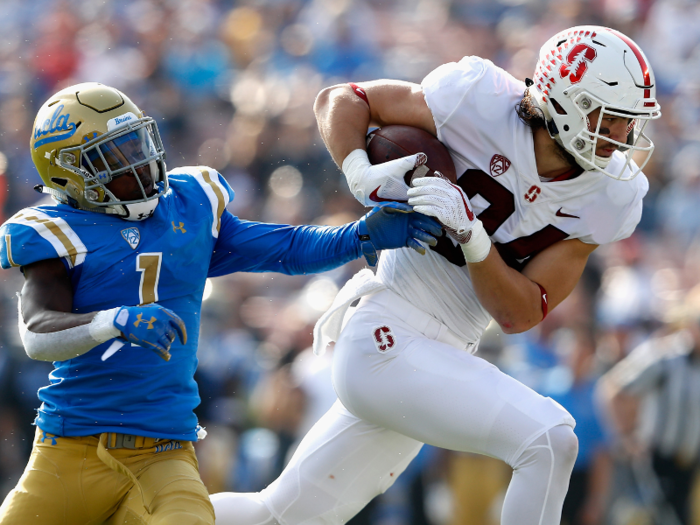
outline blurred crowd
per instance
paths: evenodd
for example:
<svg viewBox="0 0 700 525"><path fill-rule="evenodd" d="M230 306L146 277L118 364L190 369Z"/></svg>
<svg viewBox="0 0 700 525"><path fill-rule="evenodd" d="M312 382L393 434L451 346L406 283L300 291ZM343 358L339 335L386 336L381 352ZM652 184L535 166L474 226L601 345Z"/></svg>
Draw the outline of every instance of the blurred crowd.
<svg viewBox="0 0 700 525"><path fill-rule="evenodd" d="M540 46L559 29L581 24L609 25L629 35L644 49L654 69L663 117L649 128L657 149L645 171L651 185L638 231L628 240L596 250L576 291L535 330L508 337L491 325L481 343L480 354L541 393L552 396L576 416L580 448L563 522L572 525L668 525L700 523L700 509L690 507L700 453L700 133L700 3L694 0L251 0L0 0L0 215L3 220L42 197L32 189L40 180L27 150L34 116L42 101L62 87L82 81L98 81L121 89L158 122L171 166L208 165L222 172L237 194L229 209L241 218L283 223L341 224L363 213L320 140L311 108L322 86L387 77L418 82L437 65L472 54L488 58L521 80L532 74ZM237 274L209 282L205 294L197 377L202 400L197 414L210 435L197 445L203 479L211 492L259 490L276 477L304 433L335 399L329 373L330 352L323 358L309 354L312 326L345 281L365 263L358 261L321 276ZM398 482L357 517L354 524L497 525L499 506L511 472L496 460L426 447ZM15 294L23 284L20 271L0 273L0 498L17 483L30 450L37 389L46 383L51 364L27 359L18 336Z"/></svg>

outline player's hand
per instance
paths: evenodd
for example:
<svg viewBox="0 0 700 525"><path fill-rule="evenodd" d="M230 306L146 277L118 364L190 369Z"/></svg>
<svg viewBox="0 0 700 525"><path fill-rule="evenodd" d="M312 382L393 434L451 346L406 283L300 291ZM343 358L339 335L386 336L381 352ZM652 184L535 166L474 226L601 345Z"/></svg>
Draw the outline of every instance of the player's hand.
<svg viewBox="0 0 700 525"><path fill-rule="evenodd" d="M415 211L436 218L445 228L448 235L458 243L463 244L469 241L471 230L478 221L472 209L468 198L462 189L445 178L435 177L426 177L413 180L413 187L408 190L409 203Z"/></svg>
<svg viewBox="0 0 700 525"><path fill-rule="evenodd" d="M359 233L364 254L371 267L377 263L377 250L409 247L422 254L426 252L421 242L434 246L437 242L436 238L442 234L441 225L434 219L413 211L411 207L403 203L393 202L386 202L375 207L359 221Z"/></svg>
<svg viewBox="0 0 700 525"><path fill-rule="evenodd" d="M409 188L406 184L404 178L406 173L426 163L428 158L423 152L379 164L371 165L365 151L359 149L352 152L343 162L342 169L347 179L350 188L353 194L359 202L366 206L376 206L379 202L392 201L404 201L408 199L407 192Z"/></svg>
<svg viewBox="0 0 700 525"><path fill-rule="evenodd" d="M187 343L187 335L184 321L172 311L157 304L151 304L140 306L124 306L118 311L113 323L121 332L123 338L135 344L154 351L167 362L171 357L169 349L177 336L182 344Z"/></svg>

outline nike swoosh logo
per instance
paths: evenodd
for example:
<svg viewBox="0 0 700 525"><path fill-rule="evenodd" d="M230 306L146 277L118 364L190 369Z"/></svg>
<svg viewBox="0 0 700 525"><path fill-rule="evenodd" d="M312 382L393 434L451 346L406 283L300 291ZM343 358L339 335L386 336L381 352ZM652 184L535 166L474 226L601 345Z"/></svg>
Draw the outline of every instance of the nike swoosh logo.
<svg viewBox="0 0 700 525"><path fill-rule="evenodd" d="M568 214L561 211L563 209L561 206L560 208L556 213L555 215L559 217L563 217L581 219L579 218L581 217Z"/></svg>
<svg viewBox="0 0 700 525"><path fill-rule="evenodd" d="M388 199L380 197L377 195L378 191L381 187L382 186L378 186L375 190L373 190L369 196L369 200L379 203L380 202L408 202L405 200Z"/></svg>

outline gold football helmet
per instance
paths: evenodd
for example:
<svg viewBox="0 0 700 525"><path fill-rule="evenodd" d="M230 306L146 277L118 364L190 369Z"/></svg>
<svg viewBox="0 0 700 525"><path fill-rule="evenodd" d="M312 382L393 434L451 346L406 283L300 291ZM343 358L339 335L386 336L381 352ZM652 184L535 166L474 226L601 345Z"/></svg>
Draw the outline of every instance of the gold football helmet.
<svg viewBox="0 0 700 525"><path fill-rule="evenodd" d="M117 215L126 220L138 221L152 216L160 198L168 189L164 149L155 120L147 116L125 95L116 89L97 83L82 83L63 89L54 95L42 106L37 115L30 143L32 159L44 183L38 190L52 195L56 200L76 208ZM108 187L113 180L124 175L134 175L140 189L130 195L127 200L118 198Z"/></svg>

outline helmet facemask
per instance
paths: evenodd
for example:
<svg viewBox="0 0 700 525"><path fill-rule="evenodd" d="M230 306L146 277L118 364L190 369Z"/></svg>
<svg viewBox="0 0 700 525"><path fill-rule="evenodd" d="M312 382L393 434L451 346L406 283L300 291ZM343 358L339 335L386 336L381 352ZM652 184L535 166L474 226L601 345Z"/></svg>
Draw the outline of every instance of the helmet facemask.
<svg viewBox="0 0 700 525"><path fill-rule="evenodd" d="M586 170L594 170L619 180L631 180L646 166L655 148L653 141L645 134L645 129L651 119L658 118L653 114L632 112L627 109L608 104L589 92L580 92L573 98L572 102L579 116L585 123L581 130L569 140L568 144L559 143L574 157L578 164ZM612 157L595 155L600 141L611 144L617 147L626 157L625 163L619 171L616 167L614 174L607 169ZM603 133L606 128L603 123L607 117L628 119L628 124L624 141L618 141ZM591 122L589 117L597 109L601 109L596 122ZM635 161L636 166L632 166L633 156L637 157Z"/></svg>
<svg viewBox="0 0 700 525"><path fill-rule="evenodd" d="M84 179L84 201L89 207L106 213L115 214L126 220L142 220L152 215L158 203L158 199L169 190L164 159L165 153L155 121L150 116L137 119L135 115L130 113L108 121L108 132L86 141L77 146L61 150L56 159L58 165L79 175ZM115 194L115 184L109 184L123 176L132 176L139 187L136 191L120 198ZM116 127L113 121L120 122Z"/></svg>

